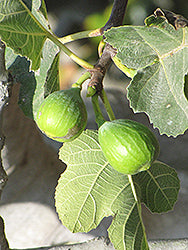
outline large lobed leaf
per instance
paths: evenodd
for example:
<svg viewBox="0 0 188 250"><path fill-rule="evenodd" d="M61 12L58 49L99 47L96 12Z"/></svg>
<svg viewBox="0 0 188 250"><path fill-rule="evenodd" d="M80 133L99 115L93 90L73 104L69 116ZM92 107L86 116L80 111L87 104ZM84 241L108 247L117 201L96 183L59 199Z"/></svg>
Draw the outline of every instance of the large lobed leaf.
<svg viewBox="0 0 188 250"><path fill-rule="evenodd" d="M59 217L64 225L72 232L87 232L97 227L102 219L107 216L112 216L114 217L111 225L108 230L110 238L116 249L148 249L147 241L141 216L141 201L145 203L145 186L140 184L139 173L134 181L133 177L121 174L116 171L109 165L104 156L98 142L98 135L96 131L85 130L76 140L64 144L59 153L60 159L67 164L67 169L61 176L58 182L55 195L56 207ZM145 178L146 188L148 183L158 182L157 175L152 173ZM150 185L150 192L147 192L151 201L155 195L157 195L158 191L155 186ZM160 190L163 190L163 187L168 188L168 171L171 172L171 168L165 170L166 172L166 183L160 182ZM167 193L174 202L170 202L171 210L177 196L172 192ZM159 197L163 200L163 191ZM161 172L159 167L158 173ZM153 166L154 169L158 167Z"/></svg>
<svg viewBox="0 0 188 250"><path fill-rule="evenodd" d="M143 225L140 216L140 208L134 196L127 176L116 172L108 163L105 159L98 143L98 136L97 132L88 130L82 134L79 138L69 143L65 143L63 147L60 150L60 157L67 165L67 170L60 177L56 191L55 199L56 201L56 209L63 224L72 232L87 232L96 227L104 217L112 215L114 218L112 224L109 229L109 236L116 249L127 249L124 247L135 249L147 249L147 243Z"/></svg>
<svg viewBox="0 0 188 250"><path fill-rule="evenodd" d="M136 69L137 73L132 80L128 88L128 98L130 101L130 105L135 112L143 112L147 113L151 121L155 127L159 128L161 134L176 136L183 133L188 127L188 103L184 93L184 78L188 71L188 29L187 27L176 30L162 17L155 18L154 15L145 20L148 26L125 26L113 28L105 33L106 39L113 47L117 48L117 58L125 67Z"/></svg>

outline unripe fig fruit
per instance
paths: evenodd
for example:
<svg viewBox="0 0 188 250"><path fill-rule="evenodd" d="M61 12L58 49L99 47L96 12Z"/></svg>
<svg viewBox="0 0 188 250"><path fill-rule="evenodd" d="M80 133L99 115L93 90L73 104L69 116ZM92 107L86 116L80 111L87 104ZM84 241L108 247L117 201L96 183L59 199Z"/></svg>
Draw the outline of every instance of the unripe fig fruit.
<svg viewBox="0 0 188 250"><path fill-rule="evenodd" d="M78 137L85 128L87 121L87 114L85 105L80 95L80 88L70 88L72 89L58 91L54 92L47 97L41 105L37 113L36 122L41 131L51 138L57 141L62 142L71 141Z"/></svg>
<svg viewBox="0 0 188 250"><path fill-rule="evenodd" d="M129 174L133 175L141 171L147 170L151 165L154 160L158 157L159 151L159 144L156 138L152 132L145 126L137 122L130 120L121 119L117 120L113 120L112 122L106 122L99 128L99 132L98 134L99 138L99 142L105 157L112 167L120 173Z"/></svg>

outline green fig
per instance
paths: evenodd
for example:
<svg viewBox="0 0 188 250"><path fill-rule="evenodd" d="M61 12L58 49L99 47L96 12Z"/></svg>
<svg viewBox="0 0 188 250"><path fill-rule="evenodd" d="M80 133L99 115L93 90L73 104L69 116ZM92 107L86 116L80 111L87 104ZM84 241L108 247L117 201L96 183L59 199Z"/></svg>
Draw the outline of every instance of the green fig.
<svg viewBox="0 0 188 250"><path fill-rule="evenodd" d="M36 122L40 130L44 133L50 138L60 142L64 142L71 141L78 137L86 127L87 119L87 113L85 105L80 95L80 88L70 88L72 89L56 91L49 95L40 106L36 116Z"/></svg>
<svg viewBox="0 0 188 250"><path fill-rule="evenodd" d="M114 120L111 122L106 122L99 128L99 132L98 134L99 138L99 142L105 157L112 167L119 172L125 174L129 174L133 175L141 171L147 170L151 165L154 160L158 157L159 151L159 145L158 141L153 133L145 126L140 123L130 120L120 119L118 120Z"/></svg>

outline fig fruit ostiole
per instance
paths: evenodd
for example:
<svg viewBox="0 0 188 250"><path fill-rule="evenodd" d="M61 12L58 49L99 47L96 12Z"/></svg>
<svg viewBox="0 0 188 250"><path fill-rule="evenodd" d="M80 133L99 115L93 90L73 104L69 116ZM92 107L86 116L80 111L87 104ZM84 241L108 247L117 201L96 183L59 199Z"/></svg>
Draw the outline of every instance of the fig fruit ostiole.
<svg viewBox="0 0 188 250"><path fill-rule="evenodd" d="M62 90L54 92L47 97L43 102L39 108L36 118L36 122L40 130L44 133L50 138L60 142L64 142L71 141L78 137L86 127L87 119L87 113L85 105L80 95L81 89L77 87L73 87L67 90Z"/></svg>
<svg viewBox="0 0 188 250"><path fill-rule="evenodd" d="M122 119L118 119L110 122L106 122L99 128L99 132L98 134L99 138L99 142L105 157L112 167L120 173L133 175L141 171L147 170L151 165L154 160L158 157L159 151L159 145L158 141L153 133L144 125L134 121Z"/></svg>

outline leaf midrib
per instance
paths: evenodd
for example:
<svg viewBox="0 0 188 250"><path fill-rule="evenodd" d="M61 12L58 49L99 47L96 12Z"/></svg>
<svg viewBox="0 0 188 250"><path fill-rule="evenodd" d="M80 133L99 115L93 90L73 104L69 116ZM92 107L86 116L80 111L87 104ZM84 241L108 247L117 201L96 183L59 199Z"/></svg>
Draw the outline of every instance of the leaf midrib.
<svg viewBox="0 0 188 250"><path fill-rule="evenodd" d="M27 4L24 4L22 0L19 0L19 1L23 7L24 7L26 11L29 15L34 21L36 24L37 22L37 24L46 34L50 34L50 33L37 19L28 8L26 5Z"/></svg>
<svg viewBox="0 0 188 250"><path fill-rule="evenodd" d="M105 164L104 165L96 176L90 188L89 187L88 193L81 206L80 205L80 210L73 226L73 233L75 230L77 221L79 221L79 218L85 204L88 198L91 193L92 190L96 183L96 182L100 175L108 164L108 162Z"/></svg>
<svg viewBox="0 0 188 250"><path fill-rule="evenodd" d="M162 55L159 54L158 50L155 49L146 39L143 35L144 34L140 33L140 29L136 29L135 27L135 31L141 36L139 37L143 37L142 38L149 47L154 50L159 58L161 58ZM180 41L174 38L174 36L170 35L171 34L165 32L161 29L158 28L159 31L164 33L164 34L168 36L172 39L179 43ZM169 54L173 51L170 51L165 54ZM183 45L181 44L179 47L180 47Z"/></svg>

